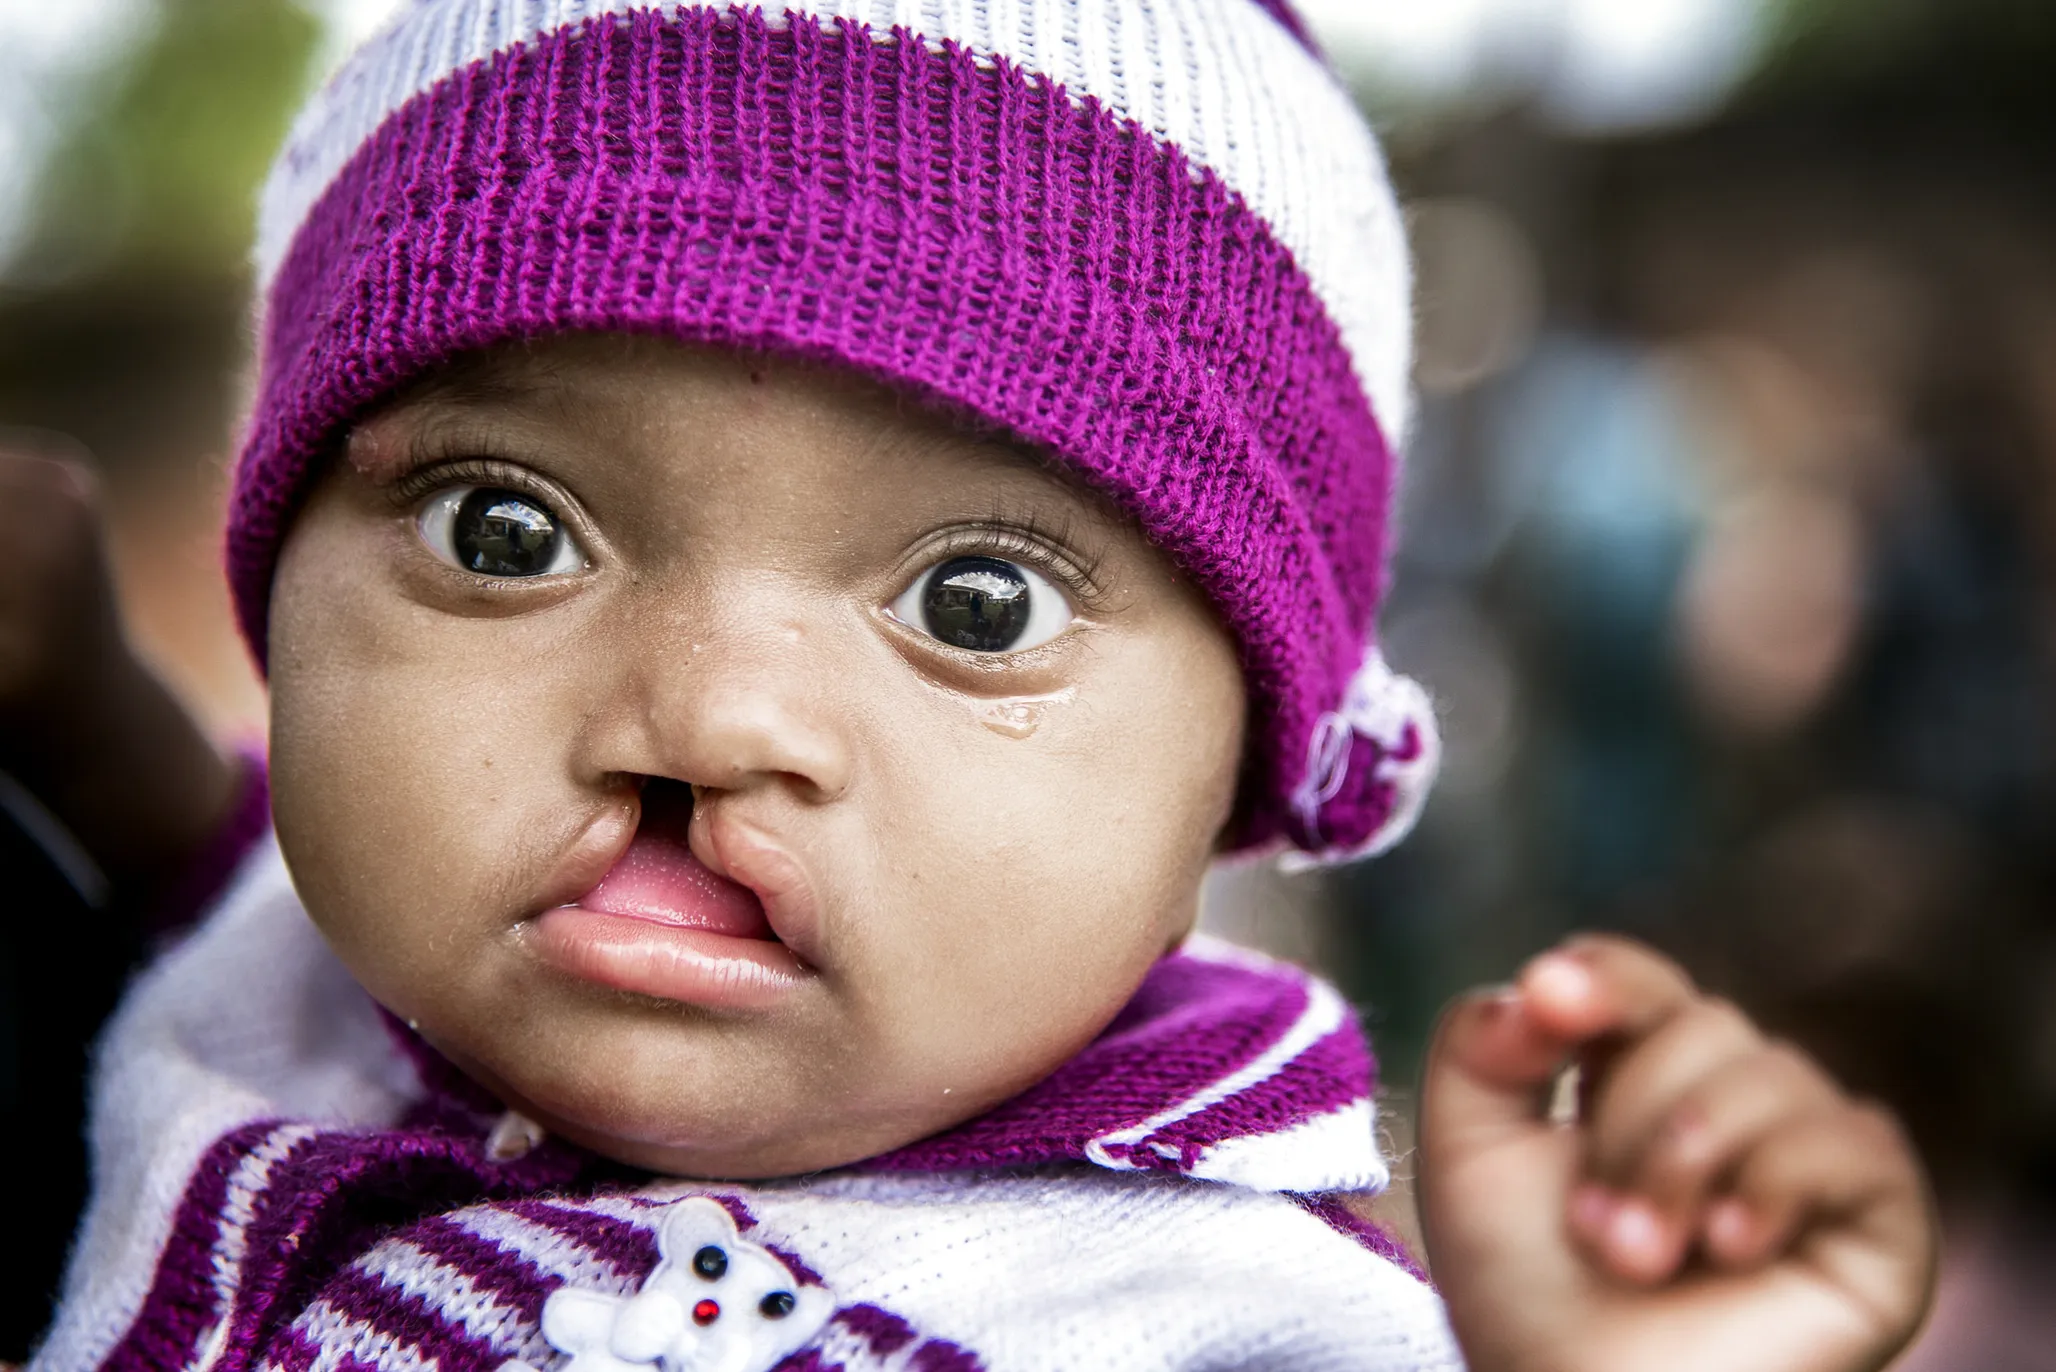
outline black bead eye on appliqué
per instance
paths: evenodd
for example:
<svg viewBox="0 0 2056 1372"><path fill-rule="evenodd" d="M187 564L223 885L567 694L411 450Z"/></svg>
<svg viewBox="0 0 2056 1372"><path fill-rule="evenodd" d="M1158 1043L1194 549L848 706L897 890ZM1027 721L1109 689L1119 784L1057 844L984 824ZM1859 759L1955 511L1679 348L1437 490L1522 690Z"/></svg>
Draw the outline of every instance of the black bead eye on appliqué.
<svg viewBox="0 0 2056 1372"><path fill-rule="evenodd" d="M724 1250L717 1246L707 1245L697 1250L692 1260L692 1267L696 1274L707 1280L719 1280L728 1270L728 1258Z"/></svg>
<svg viewBox="0 0 2056 1372"><path fill-rule="evenodd" d="M440 557L467 571L498 578L526 578L574 571L585 565L579 549L557 515L538 499L512 490L487 487L455 487L436 494L424 509L418 522L423 539Z"/></svg>
<svg viewBox="0 0 2056 1372"><path fill-rule="evenodd" d="M966 556L946 560L922 575L889 607L893 617L952 647L987 654L1024 651L1055 639L1069 626L1074 615L1067 599L1044 576L1019 563L986 556Z"/></svg>
<svg viewBox="0 0 2056 1372"><path fill-rule="evenodd" d="M768 1293L759 1304L760 1313L767 1319L777 1320L785 1318L791 1314L796 1307L796 1298L793 1292L781 1290Z"/></svg>

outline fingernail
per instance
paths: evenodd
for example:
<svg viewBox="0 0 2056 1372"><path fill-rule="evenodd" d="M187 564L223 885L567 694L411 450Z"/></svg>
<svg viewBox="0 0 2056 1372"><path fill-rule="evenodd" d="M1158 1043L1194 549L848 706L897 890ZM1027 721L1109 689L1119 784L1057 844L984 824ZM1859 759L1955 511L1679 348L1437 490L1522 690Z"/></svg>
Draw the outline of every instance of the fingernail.
<svg viewBox="0 0 2056 1372"><path fill-rule="evenodd" d="M1591 994L1593 983L1592 972L1580 961L1562 952L1551 952L1538 957L1530 966L1522 981L1525 986L1548 997L1569 1000L1583 1000Z"/></svg>
<svg viewBox="0 0 2056 1372"><path fill-rule="evenodd" d="M1740 1201L1729 1199L1716 1203L1708 1214L1706 1229L1708 1246L1718 1255L1735 1258L1746 1254L1751 1243L1753 1226L1747 1208Z"/></svg>
<svg viewBox="0 0 2056 1372"><path fill-rule="evenodd" d="M1492 989L1480 1005L1478 1013L1486 1023L1496 1023L1506 1018L1518 1009L1522 998L1519 990L1511 985Z"/></svg>
<svg viewBox="0 0 2056 1372"><path fill-rule="evenodd" d="M1607 1227L1608 1244L1617 1256L1627 1260L1638 1269L1649 1270L1658 1266L1664 1258L1664 1238L1658 1218L1650 1207L1638 1201L1628 1200L1621 1203L1615 1208Z"/></svg>
<svg viewBox="0 0 2056 1372"><path fill-rule="evenodd" d="M1605 1235L1616 1202L1611 1193L1604 1187L1596 1183L1585 1183L1575 1189L1571 1198L1570 1211L1573 1225L1583 1233L1595 1237Z"/></svg>

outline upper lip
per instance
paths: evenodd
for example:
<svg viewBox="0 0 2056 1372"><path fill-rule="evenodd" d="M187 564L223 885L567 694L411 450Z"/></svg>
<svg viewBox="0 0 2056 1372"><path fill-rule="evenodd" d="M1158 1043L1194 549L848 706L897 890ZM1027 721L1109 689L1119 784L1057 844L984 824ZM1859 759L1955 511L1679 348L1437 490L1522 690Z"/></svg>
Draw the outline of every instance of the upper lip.
<svg viewBox="0 0 2056 1372"><path fill-rule="evenodd" d="M821 939L818 906L811 878L803 861L783 842L737 815L726 797L697 797L691 823L692 850L710 870L751 890L761 902L772 931L804 964L817 965Z"/></svg>
<svg viewBox="0 0 2056 1372"><path fill-rule="evenodd" d="M811 876L799 855L760 826L743 820L732 808L733 796L696 796L690 826L690 843L697 858L716 874L750 889L762 904L773 934L804 963L816 967L821 947L819 908ZM625 856L643 819L640 796L632 802L615 804L591 819L573 840L544 891L543 909L576 904Z"/></svg>

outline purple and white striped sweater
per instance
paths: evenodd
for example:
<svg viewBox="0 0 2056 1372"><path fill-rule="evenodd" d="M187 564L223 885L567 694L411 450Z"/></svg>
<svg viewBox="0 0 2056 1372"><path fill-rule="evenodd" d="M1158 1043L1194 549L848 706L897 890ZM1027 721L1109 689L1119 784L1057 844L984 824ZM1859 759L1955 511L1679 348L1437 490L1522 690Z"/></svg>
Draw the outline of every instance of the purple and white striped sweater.
<svg viewBox="0 0 2056 1372"><path fill-rule="evenodd" d="M1386 1172L1373 1144L1369 1057L1351 1015L1331 989L1293 969L1202 939L1162 961L1107 1033L1040 1085L972 1122L846 1170L751 1185L656 1180L550 1138L510 1162L491 1158L497 1103L381 1014L334 960L300 908L274 842L265 838L209 921L140 980L104 1042L93 1104L97 1187L55 1324L33 1368L498 1369L511 1359L546 1369L564 1363L541 1330L543 1302L560 1286L625 1297L659 1262L656 1231L674 1200L708 1195L728 1211L744 1243L768 1249L800 1283L827 1288L835 1313L781 1370L1285 1367L1427 1369L1461 1365L1438 1301L1396 1246L1325 1196L1382 1185Z"/></svg>

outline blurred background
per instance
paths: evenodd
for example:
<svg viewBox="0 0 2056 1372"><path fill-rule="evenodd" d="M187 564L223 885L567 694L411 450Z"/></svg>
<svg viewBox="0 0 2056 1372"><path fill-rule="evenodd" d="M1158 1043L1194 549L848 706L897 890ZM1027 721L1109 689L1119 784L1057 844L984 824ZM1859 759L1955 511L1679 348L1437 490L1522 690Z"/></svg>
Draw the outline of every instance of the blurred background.
<svg viewBox="0 0 2056 1372"><path fill-rule="evenodd" d="M2056 1370L2056 397L2056 3L2011 0L1300 0L1320 38L1385 133L1420 255L1421 390L1387 653L1434 691L1446 716L1447 772L1416 837L1389 858L1334 878L1232 870L1216 885L1210 923L1325 968L1364 1007L1388 1077L1388 1130L1404 1151L1410 1085L1437 1006L1574 928L1622 928L1654 942L1904 1115L1933 1168L1951 1239L1941 1309L1907 1369ZM0 0L0 445L92 455L106 485L117 574L137 641L225 741L261 733L263 698L231 626L216 553L219 512L246 356L244 263L255 186L298 98L392 0ZM9 1018L5 1080L11 1118L40 1032ZM33 969L16 944L4 972L16 984Z"/></svg>

